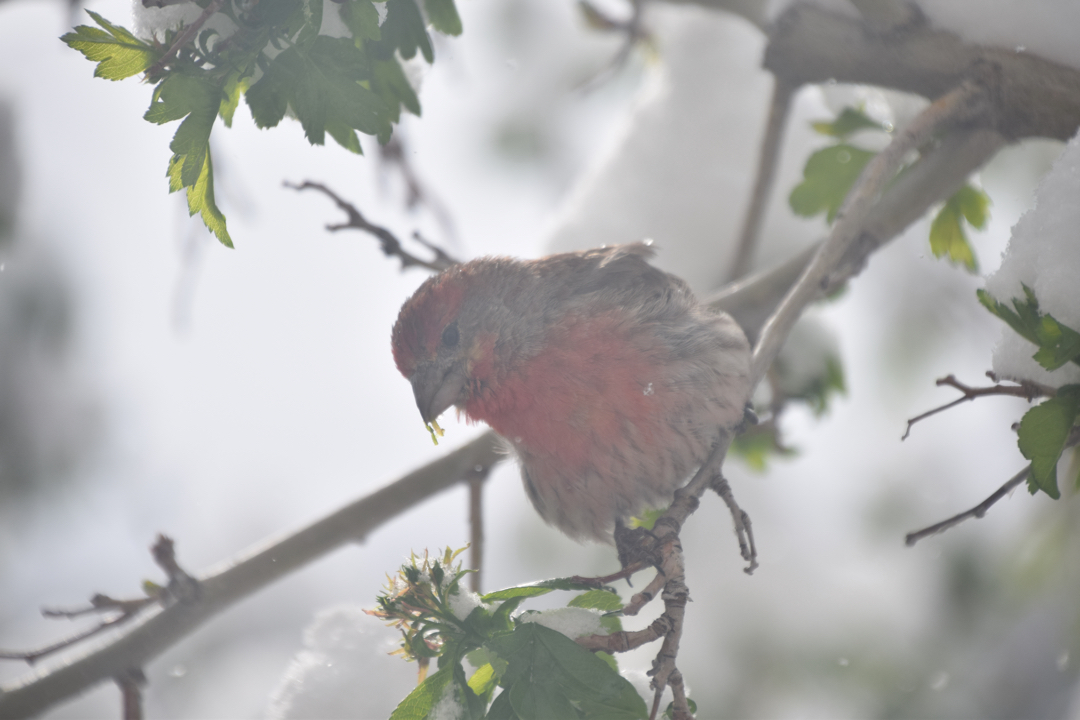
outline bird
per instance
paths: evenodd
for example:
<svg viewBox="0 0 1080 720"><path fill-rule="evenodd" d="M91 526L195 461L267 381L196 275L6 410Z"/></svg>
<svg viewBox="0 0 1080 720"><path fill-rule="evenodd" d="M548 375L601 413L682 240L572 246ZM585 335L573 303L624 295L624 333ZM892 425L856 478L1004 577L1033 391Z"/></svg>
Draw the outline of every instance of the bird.
<svg viewBox="0 0 1080 720"><path fill-rule="evenodd" d="M488 256L452 266L426 280L403 305L392 331L392 351L397 368L410 383L423 423L441 430L436 419L453 405L470 423L484 422L503 438L519 462L525 491L541 517L573 539L611 542L621 527L647 509L666 507L723 436L741 424L750 394L750 346L740 326L729 316L700 304L685 281L648 263L656 251L648 241L553 255L533 260Z"/></svg>

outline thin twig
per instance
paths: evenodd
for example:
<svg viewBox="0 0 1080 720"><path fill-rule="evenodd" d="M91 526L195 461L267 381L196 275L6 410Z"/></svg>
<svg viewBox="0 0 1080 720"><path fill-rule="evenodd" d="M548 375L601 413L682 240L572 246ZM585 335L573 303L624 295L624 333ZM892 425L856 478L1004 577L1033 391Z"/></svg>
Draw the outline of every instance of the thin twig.
<svg viewBox="0 0 1080 720"><path fill-rule="evenodd" d="M474 572L470 574L470 589L474 592L479 593L482 586L482 579L484 540L484 529L482 504L484 483L492 466L478 466L478 471L468 480L469 494L470 555L470 564Z"/></svg>
<svg viewBox="0 0 1080 720"><path fill-rule="evenodd" d="M602 30L616 31L624 34L624 39L615 55L602 69L579 85L575 90L588 94L600 86L625 66L635 45L647 35L642 26L644 0L630 0L631 8L631 17L625 21L613 18L586 0L579 0L579 6L590 25Z"/></svg>
<svg viewBox="0 0 1080 720"><path fill-rule="evenodd" d="M456 229L452 218L446 207L420 179L409 159L399 132L395 132L388 143L379 146L379 158L387 164L397 168L405 182L407 194L406 199L406 208L412 210L419 205L424 205L429 209L451 243L457 240ZM428 245L431 249L441 251Z"/></svg>
<svg viewBox="0 0 1080 720"><path fill-rule="evenodd" d="M905 537L905 545L912 546L921 539L944 531L970 518L982 518L987 510L1008 494L1025 480L1031 471L1030 464L1015 475L985 500L974 507L966 511L923 529L909 533Z"/></svg>
<svg viewBox="0 0 1080 720"><path fill-rule="evenodd" d="M148 682L143 671L137 668L131 668L117 676L115 680L121 691L123 709L122 714L123 720L142 720L144 716L142 697L142 689Z"/></svg>
<svg viewBox="0 0 1080 720"><path fill-rule="evenodd" d="M728 282L744 277L749 271L754 250L757 246L766 207L774 183L783 136L789 114L791 100L796 88L780 76L775 76L769 114L759 154L754 186L740 235L737 252L728 275Z"/></svg>
<svg viewBox="0 0 1080 720"><path fill-rule="evenodd" d="M909 435L912 427L915 423L967 401L973 400L978 397L989 396L1010 396L1024 398L1030 402L1038 397L1051 397L1056 393L1053 388L1030 381L1025 381L1015 385L1006 385L998 384L993 386L977 388L968 386L962 383L951 374L936 381L937 386L949 386L959 390L963 393L962 397L944 405L933 409L908 420L906 430L900 440L905 440Z"/></svg>
<svg viewBox="0 0 1080 720"><path fill-rule="evenodd" d="M180 49L194 37L206 21L221 8L224 0L212 0L198 17L178 35L163 56L146 71L146 77L153 79L162 71L167 63L176 56Z"/></svg>
<svg viewBox="0 0 1080 720"><path fill-rule="evenodd" d="M323 193L335 202L348 216L348 221L344 223L327 225L326 229L332 232L348 229L357 229L368 233L378 238L382 250L386 256L400 258L403 270L415 266L438 272L458 262L441 250L437 251L435 260L424 260L406 251L395 235L386 228L370 223L354 205L343 199L323 184L308 181L298 184L284 183L285 187L299 191L313 189ZM431 247L430 243L424 242L426 246Z"/></svg>

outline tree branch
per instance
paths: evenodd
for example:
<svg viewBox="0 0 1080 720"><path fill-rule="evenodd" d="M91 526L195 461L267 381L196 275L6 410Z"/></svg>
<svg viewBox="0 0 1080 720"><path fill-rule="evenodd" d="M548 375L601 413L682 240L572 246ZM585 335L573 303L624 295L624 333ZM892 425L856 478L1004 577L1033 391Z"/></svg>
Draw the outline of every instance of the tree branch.
<svg viewBox="0 0 1080 720"><path fill-rule="evenodd" d="M387 229L369 222L355 206L339 196L323 184L309 181L298 184L284 183L285 187L299 191L310 189L317 190L332 199L348 216L347 222L338 224L329 224L325 227L328 231L335 232L345 229L357 229L368 233L376 237L384 254L388 257L400 258L402 270L412 267L420 267L439 272L459 262L440 248L414 235L419 242L433 251L436 257L432 260L424 260L406 251L396 236Z"/></svg>
<svg viewBox="0 0 1080 720"><path fill-rule="evenodd" d="M959 390L964 394L960 398L944 405L933 409L908 420L906 431L900 440L905 440L909 435L912 427L915 423L967 401L986 396L1007 396L1020 397L1030 401L1038 397L1051 397L1057 392L1052 388L1029 381L1014 385L1004 385L998 384L989 387L977 388L968 386L958 381L952 374L937 380L935 384L939 386L948 385Z"/></svg>
<svg viewBox="0 0 1080 720"><path fill-rule="evenodd" d="M0 689L0 718L20 718L39 714L49 707L100 682L118 676L133 667L141 667L221 611L258 590L346 544L361 541L368 533L430 496L448 488L481 468L488 468L506 458L495 435L489 432L455 451L411 473L385 487L284 538L249 549L198 578L201 594L191 603L175 603L166 608L152 607L140 613L128 630L77 655L69 655Z"/></svg>
<svg viewBox="0 0 1080 720"><path fill-rule="evenodd" d="M988 498L974 507L947 519L923 529L909 533L905 537L905 545L910 547L923 538L942 532L970 518L982 518L990 507L995 504L1023 482L1028 476L1031 470L1030 464L1011 478Z"/></svg>
<svg viewBox="0 0 1080 720"><path fill-rule="evenodd" d="M728 281L737 280L749 272L754 249L757 245L767 203L771 194L779 159L779 152L790 109L791 100L796 88L788 83L782 76L775 75L773 93L767 122L759 155L754 185L738 243L736 255L728 276Z"/></svg>

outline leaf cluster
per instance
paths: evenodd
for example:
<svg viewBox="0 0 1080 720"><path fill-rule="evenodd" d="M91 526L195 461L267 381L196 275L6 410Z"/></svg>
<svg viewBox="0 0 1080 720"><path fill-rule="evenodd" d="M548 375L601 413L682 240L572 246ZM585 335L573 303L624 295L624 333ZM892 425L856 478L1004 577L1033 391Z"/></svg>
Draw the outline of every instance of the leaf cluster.
<svg viewBox="0 0 1080 720"><path fill-rule="evenodd" d="M1028 410L1021 420L1018 432L1018 444L1022 454L1031 461L1032 469L1027 482L1032 495L1041 490L1054 499L1061 497L1057 482L1057 465L1068 438L1080 416L1080 385L1065 385L1057 390L1055 396ZM982 289L977 291L978 300L992 313L1004 321L1016 332L1039 348L1032 357L1046 370L1053 371L1071 362L1080 366L1080 333L1056 320L1051 314L1041 312L1034 290L1023 284L1024 299L1014 298L1010 306L999 301Z"/></svg>
<svg viewBox="0 0 1080 720"><path fill-rule="evenodd" d="M421 106L400 62L420 54L431 64L435 56L426 23L449 35L459 35L463 29L453 0L415 0L346 0L332 6L349 33L343 38L320 34L324 21L323 0L262 0L256 4L239 0L215 0L200 5L216 10L199 32L167 31L163 42L147 42L91 11L87 11L98 27L80 26L60 39L96 63L95 76L115 81L143 73L156 85L145 120L158 124L181 121L169 146L172 153L167 170L170 192L186 190L190 215L197 213L223 244L232 247L225 217L216 204L210 138L218 117L228 128L243 94L258 128L273 128L289 113L300 122L309 143L323 145L327 134L351 152L362 154L357 131L387 142L403 108L419 116ZM214 27L233 26L236 30L224 38ZM386 8L382 22L377 4Z"/></svg>
<svg viewBox="0 0 1080 720"><path fill-rule="evenodd" d="M568 606L616 613L623 607L618 595L606 589L592 589L568 579L558 579L504 589L484 595L464 619L453 612L454 601L461 602L459 582L467 573L451 563L462 550L446 550L440 559L413 556L390 581L373 614L400 628L404 637L398 653L409 659L438 658L438 670L422 681L396 708L390 720L424 720L448 700L457 704L464 718L499 720L546 718L602 718L606 720L627 720L647 717L646 705L631 684L619 675L613 657L602 653L593 654L559 632L523 619L515 612L525 600L559 590L588 590L571 599ZM612 632L622 629L616 616L603 617L603 626ZM464 661L478 668L467 678Z"/></svg>
<svg viewBox="0 0 1080 720"><path fill-rule="evenodd" d="M850 190L866 165L877 154L849 143L850 137L862 131L891 132L892 127L873 120L860 109L847 107L832 121L818 121L811 124L816 131L840 141L812 153L804 167L803 179L789 194L789 205L798 216L812 217L825 212L827 223L832 224ZM965 230L965 223L977 229L984 228L988 219L989 197L981 190L967 184L950 197L934 217L930 231L930 246L935 258L944 257L972 272L977 272L977 262Z"/></svg>

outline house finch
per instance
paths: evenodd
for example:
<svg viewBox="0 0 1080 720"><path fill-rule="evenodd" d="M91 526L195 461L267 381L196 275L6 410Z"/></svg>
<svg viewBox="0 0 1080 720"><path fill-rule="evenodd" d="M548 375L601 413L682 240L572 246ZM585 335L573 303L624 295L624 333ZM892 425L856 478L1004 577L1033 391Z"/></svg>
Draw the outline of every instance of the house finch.
<svg viewBox="0 0 1080 720"><path fill-rule="evenodd" d="M472 422L485 421L510 444L520 461L524 486L539 515L574 539L610 540L614 527L648 507L662 507L705 459L722 434L741 422L749 393L749 345L740 327L728 316L700 306L685 282L647 264L653 248L641 243L550 256L529 262L493 256L454 266L428 279L402 307L391 337L397 369L410 381L423 420L429 424L453 404Z"/></svg>

